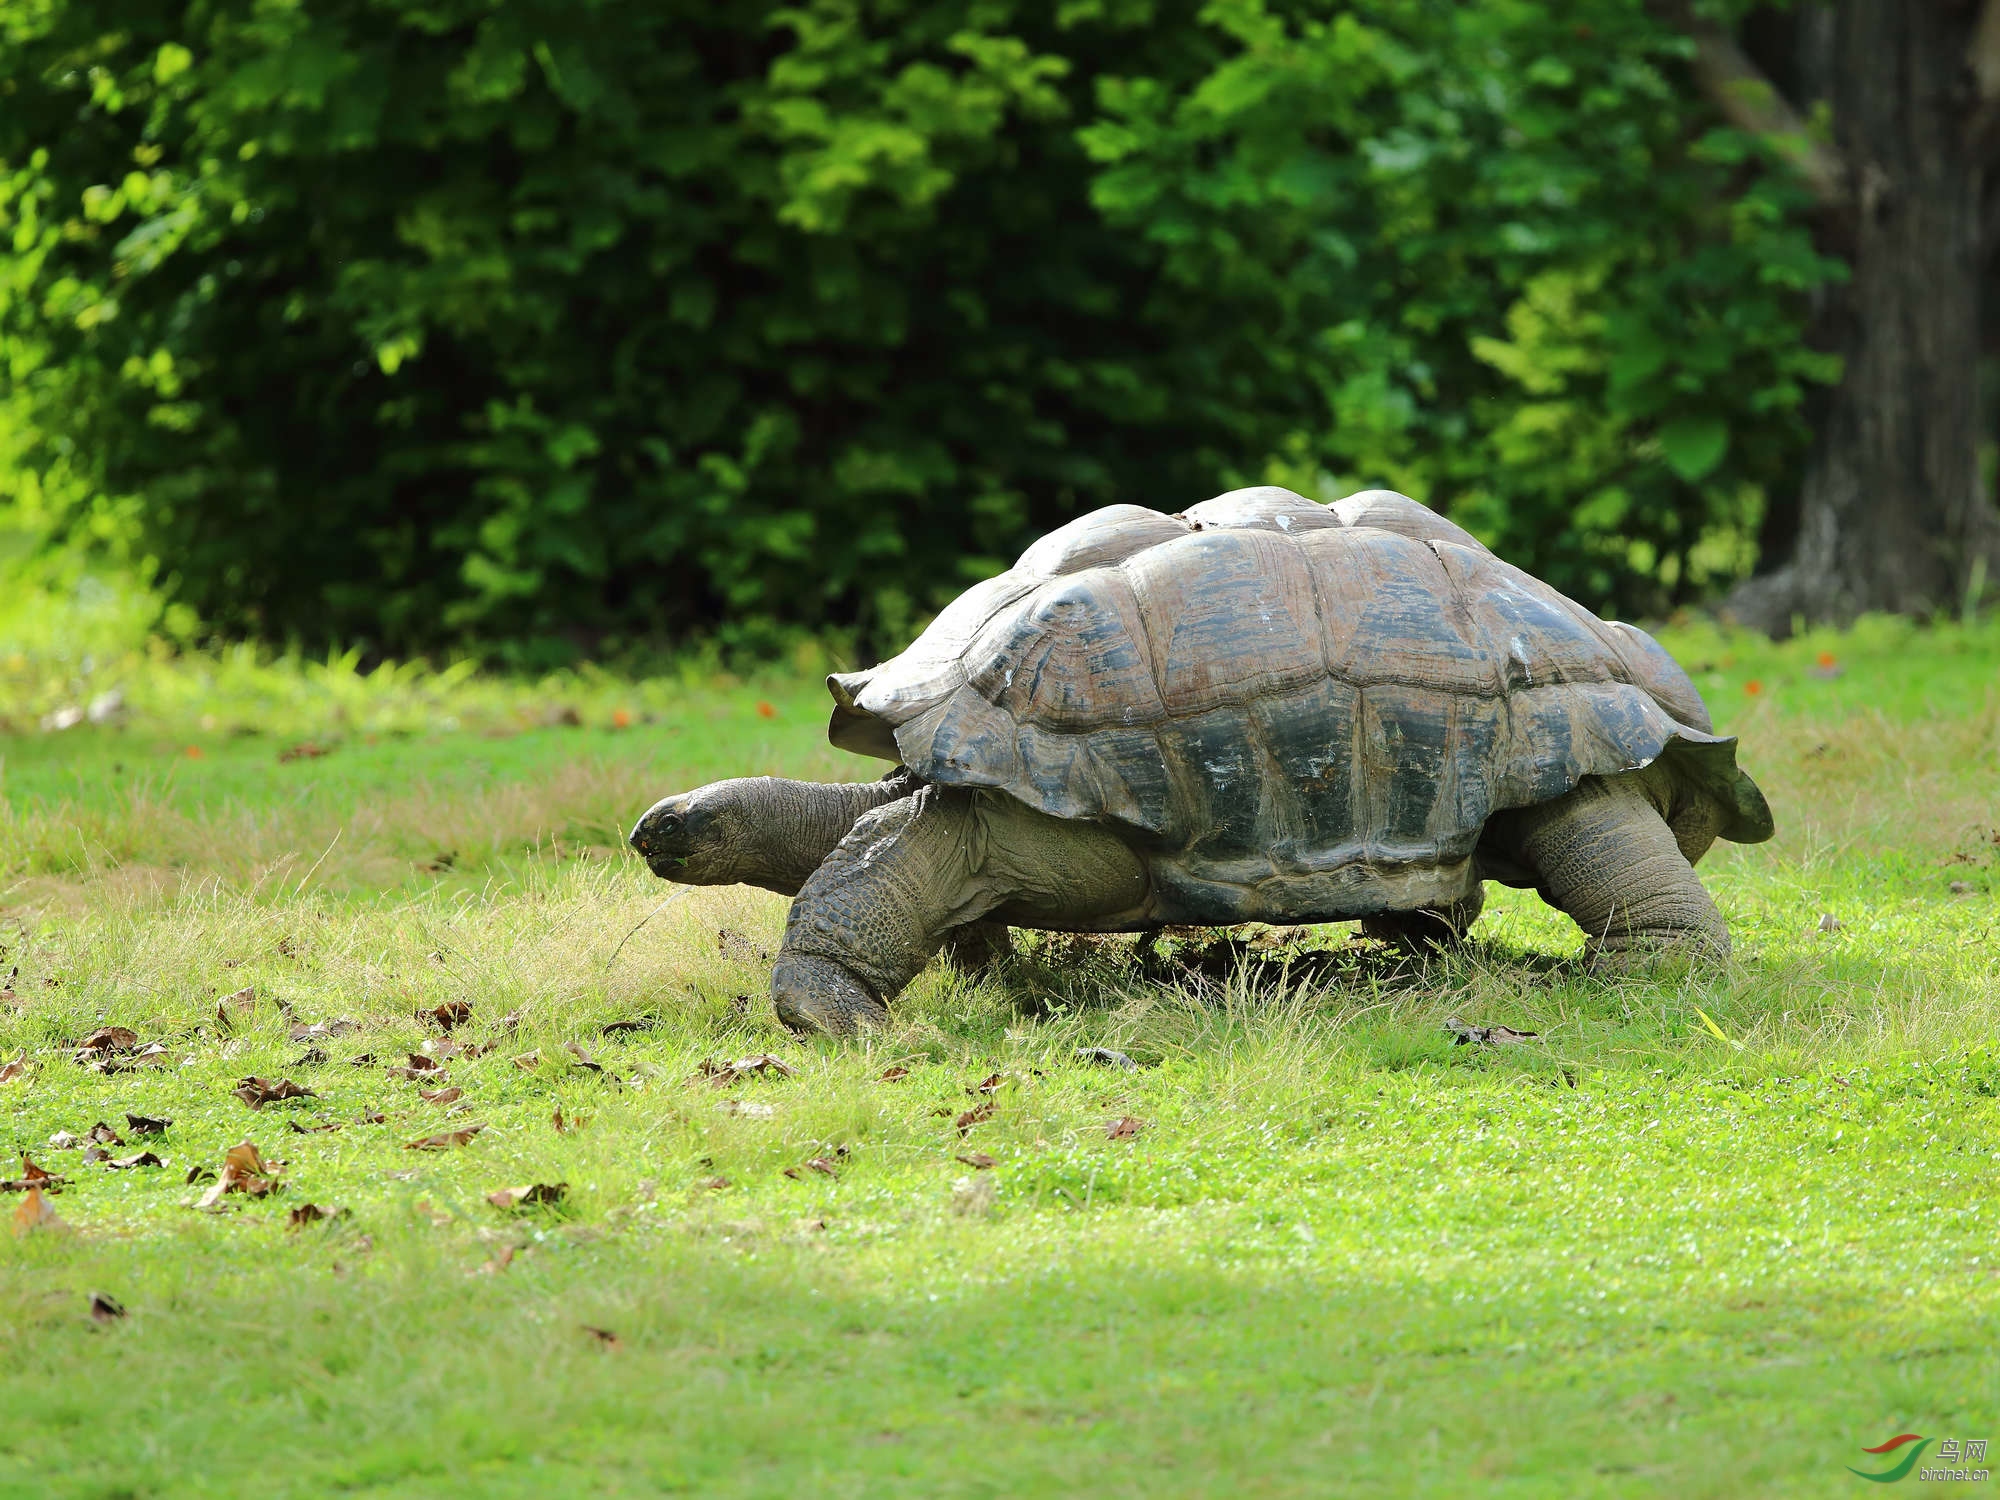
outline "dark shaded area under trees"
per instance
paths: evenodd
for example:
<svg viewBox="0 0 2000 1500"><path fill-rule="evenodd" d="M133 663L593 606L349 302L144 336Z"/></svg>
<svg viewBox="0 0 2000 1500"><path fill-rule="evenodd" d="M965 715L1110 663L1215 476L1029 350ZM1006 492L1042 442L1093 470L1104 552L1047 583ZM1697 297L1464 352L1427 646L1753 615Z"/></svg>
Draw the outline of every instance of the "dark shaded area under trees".
<svg viewBox="0 0 2000 1500"><path fill-rule="evenodd" d="M711 633L751 646L790 626L843 628L884 646L1036 533L1107 502L1178 507L1238 483L1277 481L1309 492L1387 485L1420 496L1582 601L1645 616L1716 595L1828 507L1857 462L1840 414L1872 412L1898 355L1842 330L1916 231L1830 208L1820 164L1881 113L1835 114L1834 146L1813 145L1780 93L1717 87L1716 57L1797 72L1805 13L1721 24L1644 0L1224 3L639 5L623 0L322 0L291 11L236 0L40 3L0 13L0 523L127 547L216 630L407 651L467 643L527 662ZM1970 544L1902 592L1789 593L1778 613L1953 606L1972 566ZM1967 488L1937 487L1947 543L1990 511L1966 456ZM1917 347L1935 366L1921 400L1942 412L1976 346ZM1961 422L1930 445L1914 483L1931 485L1979 435ZM1845 46L1858 58L1888 0L1843 0ZM1978 9L1937 0L1942 51L1976 32Z"/></svg>

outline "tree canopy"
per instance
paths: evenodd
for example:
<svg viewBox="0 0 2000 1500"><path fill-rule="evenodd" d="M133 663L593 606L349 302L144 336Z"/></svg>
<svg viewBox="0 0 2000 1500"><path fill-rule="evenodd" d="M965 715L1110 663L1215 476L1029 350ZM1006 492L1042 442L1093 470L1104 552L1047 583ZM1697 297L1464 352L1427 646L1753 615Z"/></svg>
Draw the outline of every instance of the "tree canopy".
<svg viewBox="0 0 2000 1500"><path fill-rule="evenodd" d="M635 4L628 0L24 0L0 14L0 321L0 498L18 531L95 536L153 559L166 589L218 629L413 650L469 642L540 660L625 639L841 624L884 646L1037 533L1094 506L1126 500L1172 510L1235 484L1274 481L1326 497L1380 484L1418 496L1589 605L1652 613L1746 572L1764 498L1798 469L1807 390L1839 370L1803 338L1809 292L1840 269L1813 248L1806 192L1759 138L1727 126L1686 77L1694 43L1636 1L1126 0Z"/></svg>

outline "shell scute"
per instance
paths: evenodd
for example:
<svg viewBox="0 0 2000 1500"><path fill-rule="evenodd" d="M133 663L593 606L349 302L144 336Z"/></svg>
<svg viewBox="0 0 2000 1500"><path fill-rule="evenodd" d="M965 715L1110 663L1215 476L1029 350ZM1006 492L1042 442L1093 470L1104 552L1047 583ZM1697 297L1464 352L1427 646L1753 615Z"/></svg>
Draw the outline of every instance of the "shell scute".
<svg viewBox="0 0 2000 1500"><path fill-rule="evenodd" d="M1144 553L1122 565L1140 605L1161 700L1169 716L1191 715L1302 685L1325 671L1314 590L1295 543L1281 533L1221 529L1199 533Z"/></svg>

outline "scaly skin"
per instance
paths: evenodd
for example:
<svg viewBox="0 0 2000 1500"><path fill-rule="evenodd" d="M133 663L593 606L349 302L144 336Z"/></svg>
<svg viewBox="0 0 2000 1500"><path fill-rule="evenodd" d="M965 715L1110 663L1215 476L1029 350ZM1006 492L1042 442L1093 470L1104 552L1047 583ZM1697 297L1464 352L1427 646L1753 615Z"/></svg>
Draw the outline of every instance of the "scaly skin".
<svg viewBox="0 0 2000 1500"><path fill-rule="evenodd" d="M1642 772L1611 778L1586 777L1572 792L1551 802L1506 813L1489 824L1489 832L1522 865L1534 872L1543 898L1573 918L1586 933L1586 959L1595 971L1621 972L1663 952L1680 952L1692 957L1727 958L1731 945L1726 923L1696 876L1684 847L1702 841L1702 830L1671 827L1671 783L1663 777Z"/></svg>
<svg viewBox="0 0 2000 1500"><path fill-rule="evenodd" d="M745 883L793 897L864 814L914 792L919 783L902 768L872 783L823 784L770 777L730 779L660 800L639 821L629 840L658 876L677 883L707 885Z"/></svg>
<svg viewBox="0 0 2000 1500"><path fill-rule="evenodd" d="M800 892L792 908L773 978L773 999L780 1019L796 1029L842 1034L883 1024L887 1003L919 972L949 934L1002 909L1011 923L1062 928L1143 913L1150 885L1142 862L1120 837L1100 825L1050 818L1003 794L931 786L863 816Z"/></svg>

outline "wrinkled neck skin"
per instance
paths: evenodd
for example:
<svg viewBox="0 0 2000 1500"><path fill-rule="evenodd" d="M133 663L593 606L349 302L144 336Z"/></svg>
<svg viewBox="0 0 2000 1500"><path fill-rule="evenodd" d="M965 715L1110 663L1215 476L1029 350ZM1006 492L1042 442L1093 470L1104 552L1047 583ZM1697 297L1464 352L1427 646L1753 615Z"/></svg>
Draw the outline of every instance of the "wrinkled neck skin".
<svg viewBox="0 0 2000 1500"><path fill-rule="evenodd" d="M864 814L914 792L917 784L912 777L901 776L869 783L825 784L769 777L754 778L757 816L750 820L736 879L790 897L799 890Z"/></svg>

